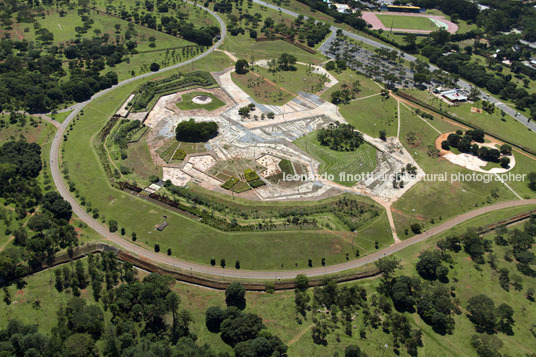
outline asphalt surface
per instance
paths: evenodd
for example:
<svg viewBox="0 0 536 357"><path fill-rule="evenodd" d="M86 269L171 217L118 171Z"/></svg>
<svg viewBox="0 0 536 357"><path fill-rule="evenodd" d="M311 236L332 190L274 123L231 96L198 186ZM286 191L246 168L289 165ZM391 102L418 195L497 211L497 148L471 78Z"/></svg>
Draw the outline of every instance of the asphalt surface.
<svg viewBox="0 0 536 357"><path fill-rule="evenodd" d="M221 27L221 39L208 51L188 61L154 72L144 74L121 82L111 88L99 92L88 101L76 104L71 107L73 111L59 127L51 146L50 157L50 165L53 179L58 191L64 199L70 203L75 214L90 227L106 239L114 243L121 248L137 255L142 258L194 273L234 279L256 279L260 280L283 279L293 279L299 274L304 274L308 276L318 276L335 273L350 269L357 268L376 261L381 258L399 251L407 247L440 233L481 214L511 207L536 204L536 199L519 201L508 201L474 210L454 218L423 233L381 250L358 259L324 267L283 271L255 271L228 269L199 264L156 253L138 246L114 233L109 232L108 228L91 217L78 203L75 198L71 195L62 178L58 163L60 148L64 132L78 112L94 100L108 93L118 87L149 76L182 67L207 56L222 44L227 34L225 24L221 18L212 11L208 10L218 21ZM268 7L276 7L258 0L253 0Z"/></svg>

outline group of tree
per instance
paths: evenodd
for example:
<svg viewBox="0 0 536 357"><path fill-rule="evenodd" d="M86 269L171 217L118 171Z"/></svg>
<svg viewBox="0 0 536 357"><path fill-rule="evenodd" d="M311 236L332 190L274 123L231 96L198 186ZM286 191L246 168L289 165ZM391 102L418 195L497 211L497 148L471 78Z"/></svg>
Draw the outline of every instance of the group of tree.
<svg viewBox="0 0 536 357"><path fill-rule="evenodd" d="M403 345L410 355L417 355L418 347L422 346L422 335L419 329L412 328L407 317L394 311L387 298L381 294L379 297L375 294L368 296L365 288L354 285L348 286L340 286L330 279L326 279L321 286L314 288L311 297L308 290L308 279L302 275L298 275L295 280L295 302L298 322L301 323L302 319L307 319L310 313L314 325L312 331L313 342L322 345L328 344L328 337L330 333L338 328L342 328L347 336L353 336L356 323L361 320L363 325L359 328L359 339L367 339L367 328L376 329L382 328L383 332L392 336L392 346L396 354L400 353L400 349ZM357 345L351 344L345 350L345 356L367 356Z"/></svg>
<svg viewBox="0 0 536 357"><path fill-rule="evenodd" d="M180 141L189 142L205 142L217 136L218 134L218 124L214 122L197 122L193 119L179 123L176 128L176 139Z"/></svg>
<svg viewBox="0 0 536 357"><path fill-rule="evenodd" d="M494 300L483 294L472 296L468 301L467 309L469 313L469 318L474 325L477 332L492 334L498 332L502 332L508 335L513 335L513 331L512 328L515 322L513 317L514 311L512 307L505 303L495 306Z"/></svg>
<svg viewBox="0 0 536 357"><path fill-rule="evenodd" d="M0 56L0 110L25 110L35 113L49 112L63 103L70 101L82 102L88 99L95 93L116 84L118 80L116 72L111 72L101 75L106 66L114 66L123 61L124 56L129 50L122 45L111 44L104 36L92 39L76 40L65 47L61 47L50 45L46 52L42 53L42 49L25 40L19 41L2 38ZM61 63L63 56L69 60L69 78L64 78L67 74Z"/></svg>
<svg viewBox="0 0 536 357"><path fill-rule="evenodd" d="M282 356L286 354L287 346L282 342L280 338L268 331L260 318L257 314L242 312L246 308L245 289L239 282L233 282L227 288L225 292L227 308L225 310L216 305L208 308L205 315L205 323L208 330L214 333L219 333L222 340L234 349L235 356L239 357L260 356L258 357Z"/></svg>
<svg viewBox="0 0 536 357"><path fill-rule="evenodd" d="M325 2L321 0L299 0L299 2L303 3L309 6L312 11L319 11L328 15L332 17L336 23L344 23L358 30L366 29L367 23L362 19L360 10L357 6L357 3L349 3L352 7L352 11L346 12L338 12L337 7L329 3Z"/></svg>
<svg viewBox="0 0 536 357"><path fill-rule="evenodd" d="M450 289L442 283L433 281L423 281L417 277L411 277L403 275L395 276L395 272L399 267L399 261L395 258L383 258L377 262L377 266L382 274L382 278L378 291L382 294L391 298L395 309L400 312L418 313L425 323L431 326L435 332L443 335L453 333L455 324L453 314L460 312L451 299ZM441 264L427 254L421 257L418 272L429 280L435 280L437 277L437 271Z"/></svg>
<svg viewBox="0 0 536 357"><path fill-rule="evenodd" d="M277 59L273 59L268 62L269 69L271 72L284 71L295 71L296 69L295 65L297 60L297 58L293 55L286 53L282 53Z"/></svg>
<svg viewBox="0 0 536 357"><path fill-rule="evenodd" d="M17 221L22 221L30 212L31 216L27 221L26 226L21 223L18 228L13 231L14 245L0 252L0 277L8 281L13 280L23 275L32 269L38 268L44 263L52 259L58 250L76 246L78 242L77 234L74 229L69 223L72 213L71 205L55 192L43 193L37 178L42 169L41 152L39 145L22 141L10 141L3 144L0 148L0 177L2 181L0 188L0 197L4 199L6 204L14 204Z"/></svg>
<svg viewBox="0 0 536 357"><path fill-rule="evenodd" d="M511 146L507 144L503 144L499 150L495 148L491 148L477 144L478 143L484 143L484 131L480 129L473 130L467 130L464 135L460 129L455 133L449 134L446 140L442 141L441 146L444 150L450 150L451 147L457 148L461 153L469 153L476 156L485 161L488 161L500 163L503 168L508 168L510 163L510 158L506 156L511 155L512 150Z"/></svg>
<svg viewBox="0 0 536 357"><path fill-rule="evenodd" d="M93 288L95 280L100 283L102 275L106 276L107 288L102 297L102 303L88 303L86 299L75 296L68 299L66 304L62 304L57 311L57 322L48 335L37 331L37 325L24 325L16 320L9 320L6 329L0 331L0 350L6 355L61 356L77 357L86 356L189 356L212 357L217 356L208 345L198 346L194 341L198 338L189 330L193 319L188 311L180 308L180 297L170 289L171 279L162 276L151 274L141 280L136 279L134 269L127 263L122 263L112 254L105 254L100 258L94 255L88 263L88 268ZM87 279L84 267L80 268L77 262L75 276L82 274ZM64 268L55 268L64 272L62 282L66 281Z"/></svg>
<svg viewBox="0 0 536 357"><path fill-rule="evenodd" d="M317 133L317 139L322 146L328 146L330 149L338 151L353 151L359 148L364 142L362 134L356 130L352 125L343 123L330 123L327 127L319 129Z"/></svg>

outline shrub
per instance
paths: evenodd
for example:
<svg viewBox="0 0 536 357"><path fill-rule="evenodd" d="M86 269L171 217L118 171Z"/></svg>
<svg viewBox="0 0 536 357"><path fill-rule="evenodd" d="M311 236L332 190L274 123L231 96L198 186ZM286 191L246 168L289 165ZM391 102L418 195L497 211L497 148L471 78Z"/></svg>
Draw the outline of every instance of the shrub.
<svg viewBox="0 0 536 357"><path fill-rule="evenodd" d="M160 69L160 65L157 63L154 62L150 64L150 70L154 72L158 71Z"/></svg>
<svg viewBox="0 0 536 357"><path fill-rule="evenodd" d="M112 232L112 233L117 231L118 229L118 224L116 220L110 220L109 223L109 231Z"/></svg>
<svg viewBox="0 0 536 357"><path fill-rule="evenodd" d="M416 234L420 234L421 232L421 225L418 223L412 223L410 227L413 233Z"/></svg>

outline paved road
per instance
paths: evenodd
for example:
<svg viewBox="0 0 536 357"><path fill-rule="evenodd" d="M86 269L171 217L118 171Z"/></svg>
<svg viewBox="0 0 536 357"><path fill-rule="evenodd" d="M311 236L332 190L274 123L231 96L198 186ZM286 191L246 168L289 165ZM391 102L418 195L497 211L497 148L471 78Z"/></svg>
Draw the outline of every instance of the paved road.
<svg viewBox="0 0 536 357"><path fill-rule="evenodd" d="M304 274L308 276L318 276L340 272L345 270L359 267L373 262L384 256L392 254L434 235L445 231L465 221L481 214L505 208L526 205L536 204L536 200L509 201L482 208L466 213L435 227L424 233L401 242L359 259L325 267L286 271L254 271L219 268L186 261L144 249L124 239L118 235L109 232L107 228L91 217L86 212L71 195L62 178L58 164L58 160L63 134L70 123L80 110L97 98L120 86L154 74L154 72L128 79L111 88L98 93L86 102L76 104L72 107L73 111L59 127L52 144L50 155L50 165L53 179L58 191L71 205L75 214L90 227L105 238L127 251L132 252L143 258L191 272L221 277L255 279L261 280L282 279L293 279L298 274ZM210 50L191 60L158 71L163 72L185 66L206 56L221 45L226 35L226 27L221 18L211 11L209 11L218 21L222 29L222 38Z"/></svg>
<svg viewBox="0 0 536 357"><path fill-rule="evenodd" d="M492 103L496 106L501 109L507 114L531 130L536 132L536 122L532 122L525 116L519 113L513 108L510 107L493 97L480 90L481 96L484 99ZM348 37L374 47L377 48L385 48L391 50L395 50L399 53L403 53L405 59L414 62L418 59L414 56L403 52L398 49L391 47L366 37L358 35L349 31L343 30L343 34ZM283 13L293 17L298 17L299 14L290 10L285 9L261 0L253 0L254 2L272 9L280 11ZM320 48L321 53L326 53L329 48L329 45L335 36L335 32L340 28L333 26L331 26L332 35L324 43ZM469 91L475 86L464 80L461 79L457 82L459 87ZM433 65L429 65L430 70L434 71L440 68Z"/></svg>

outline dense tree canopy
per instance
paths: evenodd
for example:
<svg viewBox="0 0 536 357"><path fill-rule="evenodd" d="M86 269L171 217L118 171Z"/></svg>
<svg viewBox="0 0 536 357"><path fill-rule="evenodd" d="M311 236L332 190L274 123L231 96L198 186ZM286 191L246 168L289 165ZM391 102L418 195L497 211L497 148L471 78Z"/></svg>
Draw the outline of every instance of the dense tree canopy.
<svg viewBox="0 0 536 357"><path fill-rule="evenodd" d="M218 127L217 123L213 122L198 122L196 123L194 119L190 119L190 120L179 123L176 128L176 139L180 141L191 142L205 142L217 136L218 132Z"/></svg>
<svg viewBox="0 0 536 357"><path fill-rule="evenodd" d="M353 151L359 148L364 141L362 134L356 130L352 125L348 124L331 123L325 128L321 128L317 133L317 139L321 145L326 146L333 150L342 151Z"/></svg>

